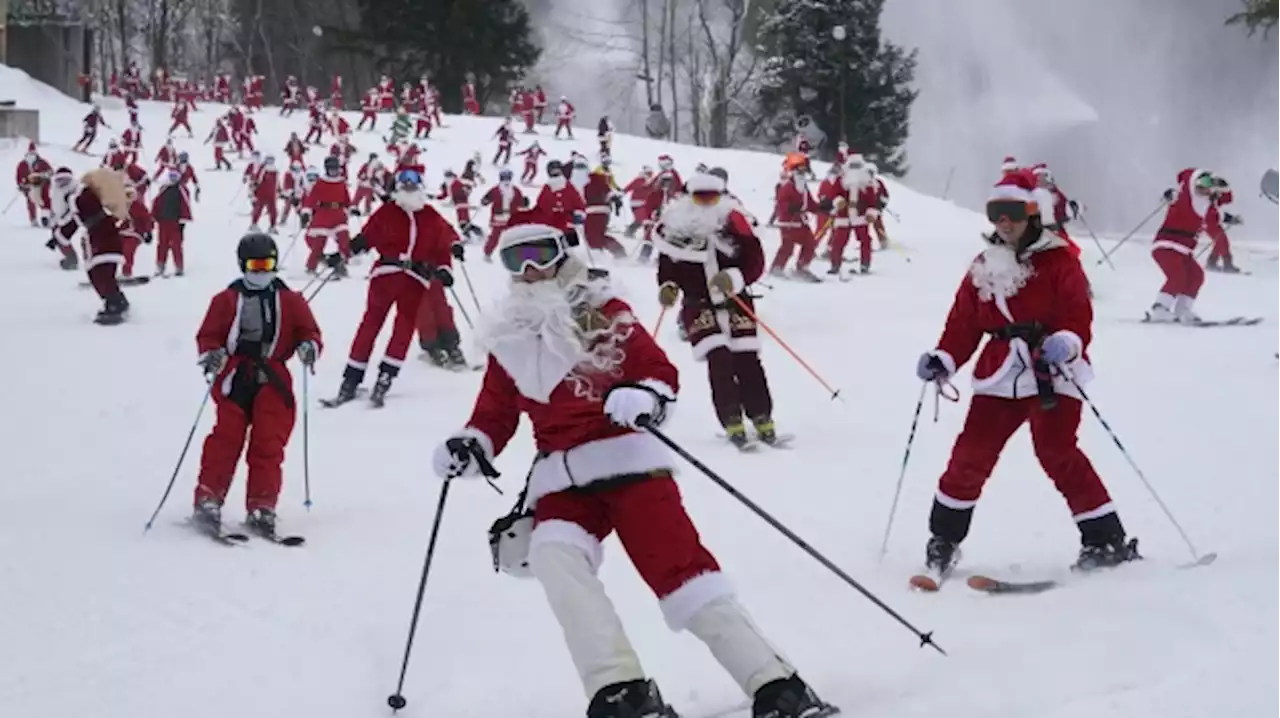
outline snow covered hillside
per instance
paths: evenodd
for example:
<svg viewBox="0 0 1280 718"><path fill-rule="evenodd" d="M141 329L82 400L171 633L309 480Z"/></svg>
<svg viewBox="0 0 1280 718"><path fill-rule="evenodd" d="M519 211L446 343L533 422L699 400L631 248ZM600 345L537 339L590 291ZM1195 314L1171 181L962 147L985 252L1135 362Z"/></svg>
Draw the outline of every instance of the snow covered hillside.
<svg viewBox="0 0 1280 718"><path fill-rule="evenodd" d="M1277 269L1274 253L1241 256L1250 276L1209 275L1198 309L1204 317L1264 315L1258 327L1207 329L1137 324L1162 280L1144 245L1132 241L1113 255L1117 271L1095 266L1100 254L1085 237L1085 259L1097 293L1092 399L1201 549L1221 554L1212 566L1183 571L1187 550L1100 425L1087 413L1080 437L1149 560L1086 580L1069 579L1079 537L1021 430L993 475L965 548L964 569L1067 580L1065 587L1037 596L987 597L954 582L937 595L910 594L905 581L922 563L929 505L970 396L964 378L962 404L926 402L888 555L878 562L879 546L920 385L913 372L917 354L933 347L952 297L987 225L984 218L894 184L889 231L902 249L876 253L874 275L807 285L773 278L760 289L760 316L842 395L837 402L774 342L764 348L780 430L797 434L793 450L743 455L719 441L704 374L667 320L659 339L683 371L683 394L668 433L922 628L951 654L935 654L689 467L678 478L694 519L756 618L823 697L857 716L988 718L1241 718L1276 714L1277 551ZM205 139L218 107L193 114L195 138L176 141L190 154L204 190L186 239L187 275L128 289L132 321L112 329L90 323L100 303L43 245L48 232L28 227L19 201L5 213L7 258L0 270L7 407L0 428L8 458L0 490L0 715L27 718L353 718L387 714L440 483L430 474L430 451L465 420L480 378L409 362L380 412L359 404L323 411L314 402L335 392L365 299L364 265L320 294L314 304L327 347L308 386L312 510L303 509L302 420L289 447L280 513L286 531L307 534L306 548L220 547L184 529L202 440L212 416L205 412L169 503L149 535L141 529L168 479L204 393L193 337L211 295L237 276L234 247L249 222L238 173L216 173ZM477 482L453 487L405 690L408 717L581 716L586 702L539 586L492 573L485 530L509 508L533 455L524 430L498 461L506 497ZM694 638L667 632L653 597L612 539L601 574L649 671L682 714L696 718L739 703L742 695ZM762 220L768 217L779 157L685 147L619 136L614 153L620 182L668 152L686 174L700 161L728 168L731 187ZM82 171L99 160L70 153L85 107L0 67L0 94L41 108L46 158ZM496 119L450 117L424 146L431 186L477 150L490 158ZM652 267L607 263L648 327L659 315ZM305 119L282 120L270 110L258 115L259 146L277 154ZM146 167L150 168L169 122L167 105L142 103ZM484 305L502 290L504 270L473 257L466 266ZM557 142L541 127L542 145L561 159L573 148L594 157L594 133L583 128L576 142ZM228 501L227 520L241 519L242 478ZM286 281L301 287L301 247L290 258ZM378 133L356 133L361 152L382 151ZM138 272L150 272L155 245L139 249ZM17 142L0 159L13 168L26 146ZM104 110L116 131L128 124L123 110ZM777 232L761 229L772 254Z"/></svg>

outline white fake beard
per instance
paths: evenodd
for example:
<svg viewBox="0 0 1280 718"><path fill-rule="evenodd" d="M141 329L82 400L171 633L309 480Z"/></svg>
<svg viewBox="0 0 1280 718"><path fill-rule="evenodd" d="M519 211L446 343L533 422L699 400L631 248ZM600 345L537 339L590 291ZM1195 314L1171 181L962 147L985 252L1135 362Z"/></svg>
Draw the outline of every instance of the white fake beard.
<svg viewBox="0 0 1280 718"><path fill-rule="evenodd" d="M565 188L566 182L563 176L557 177L549 177L546 184L554 191L559 191Z"/></svg>
<svg viewBox="0 0 1280 718"><path fill-rule="evenodd" d="M993 244L976 259L970 269L970 276L981 300L989 301L996 297L1010 298L1023 288L1033 273L1032 267L1019 261L1014 250L1003 244Z"/></svg>
<svg viewBox="0 0 1280 718"><path fill-rule="evenodd" d="M393 199L398 206L410 213L416 212L424 208L426 204L426 193L420 189L414 190L398 190L393 193Z"/></svg>
<svg viewBox="0 0 1280 718"><path fill-rule="evenodd" d="M571 383L575 396L596 400L603 398L592 377L602 374L617 375L625 355L619 346L631 332L622 320L584 334L575 319L575 307L569 300L569 292L556 279L532 283L513 282L509 293L492 312L487 313L478 330L477 343L480 348L493 355L511 377L522 395L541 403L547 403L554 390L565 380Z"/></svg>

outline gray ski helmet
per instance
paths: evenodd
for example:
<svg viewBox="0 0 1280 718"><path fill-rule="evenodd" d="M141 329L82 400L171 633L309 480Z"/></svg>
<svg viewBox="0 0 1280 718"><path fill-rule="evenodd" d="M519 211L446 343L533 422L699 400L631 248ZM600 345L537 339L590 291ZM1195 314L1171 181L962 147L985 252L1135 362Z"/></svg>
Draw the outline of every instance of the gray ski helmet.
<svg viewBox="0 0 1280 718"><path fill-rule="evenodd" d="M255 259L278 259L278 248L273 238L267 234L260 232L251 232L243 236L239 242L237 249L237 256L239 265L242 271L245 271L247 261Z"/></svg>
<svg viewBox="0 0 1280 718"><path fill-rule="evenodd" d="M323 165L326 175L335 176L339 174L341 169L341 165L338 157L337 157L331 155L326 157L323 162Z"/></svg>
<svg viewBox="0 0 1280 718"><path fill-rule="evenodd" d="M563 173L563 168L562 163L558 160L549 160L546 166L546 171L549 176L561 176Z"/></svg>
<svg viewBox="0 0 1280 718"><path fill-rule="evenodd" d="M718 177L727 185L728 181L728 172L722 167L717 166L709 169L707 173L710 175Z"/></svg>

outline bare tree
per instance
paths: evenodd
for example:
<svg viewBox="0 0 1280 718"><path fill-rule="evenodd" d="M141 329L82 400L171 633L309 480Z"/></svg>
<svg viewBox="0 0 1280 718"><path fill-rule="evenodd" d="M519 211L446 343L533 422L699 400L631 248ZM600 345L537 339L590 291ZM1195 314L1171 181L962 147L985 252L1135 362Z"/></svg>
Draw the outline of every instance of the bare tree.
<svg viewBox="0 0 1280 718"><path fill-rule="evenodd" d="M736 138L731 123L734 107L733 100L756 80L758 73L757 56L745 47L745 26L748 15L748 4L746 0L697 0L697 17L703 40L702 46L707 64L708 83L706 144L715 147L729 147Z"/></svg>

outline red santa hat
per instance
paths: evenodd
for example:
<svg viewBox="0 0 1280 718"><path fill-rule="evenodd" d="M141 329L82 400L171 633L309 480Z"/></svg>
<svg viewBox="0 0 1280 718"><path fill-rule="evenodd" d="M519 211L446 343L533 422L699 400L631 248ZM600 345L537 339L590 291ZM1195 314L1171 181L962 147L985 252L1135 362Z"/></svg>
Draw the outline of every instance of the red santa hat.
<svg viewBox="0 0 1280 718"><path fill-rule="evenodd" d="M1011 172L1020 169L1017 160L1012 156L1007 156L1002 160L1001 170L1004 172Z"/></svg>
<svg viewBox="0 0 1280 718"><path fill-rule="evenodd" d="M33 141L28 144L27 153L32 154L36 154L38 151L37 144Z"/></svg>
<svg viewBox="0 0 1280 718"><path fill-rule="evenodd" d="M1033 194L1037 183L1034 175L1031 171L1023 169L1016 169L1007 173L994 187L987 202L1020 201L1028 206L1028 214L1038 214L1038 207Z"/></svg>

